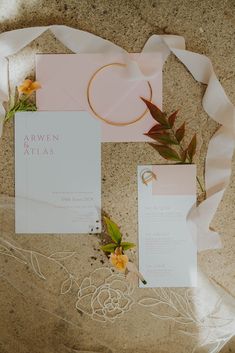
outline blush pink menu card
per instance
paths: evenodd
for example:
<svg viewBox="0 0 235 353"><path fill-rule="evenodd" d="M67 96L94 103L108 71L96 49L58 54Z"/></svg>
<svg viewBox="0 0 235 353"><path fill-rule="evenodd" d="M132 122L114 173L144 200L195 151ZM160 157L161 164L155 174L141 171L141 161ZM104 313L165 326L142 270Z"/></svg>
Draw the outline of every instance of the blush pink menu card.
<svg viewBox="0 0 235 353"><path fill-rule="evenodd" d="M139 270L147 281L147 287L194 287L197 283L197 248L192 238L186 221L187 215L190 210L196 203L196 165L162 165L148 166L138 166L138 211L139 233ZM155 174L156 178L151 180L146 184L143 183L143 173L150 175L151 171ZM140 287L146 287L141 282Z"/></svg>
<svg viewBox="0 0 235 353"><path fill-rule="evenodd" d="M36 56L36 70L37 80L41 82L42 87L37 93L37 106L39 111L87 111L97 120L101 122L101 132L103 142L128 142L149 141L149 138L144 135L155 123L140 97L150 99L152 90L152 101L161 108L162 102L162 61L159 53L130 54L131 57L136 60L140 67L145 72L149 72L153 67L158 69L156 75L148 81L142 80L133 80L127 79L125 68L123 65L124 59L121 54L116 54L110 53L108 54L44 54ZM92 107L98 115L112 123L129 123L134 121L146 111L146 115L138 121L129 125L121 126L111 125L98 119L92 110ZM91 106L87 103L89 99Z"/></svg>

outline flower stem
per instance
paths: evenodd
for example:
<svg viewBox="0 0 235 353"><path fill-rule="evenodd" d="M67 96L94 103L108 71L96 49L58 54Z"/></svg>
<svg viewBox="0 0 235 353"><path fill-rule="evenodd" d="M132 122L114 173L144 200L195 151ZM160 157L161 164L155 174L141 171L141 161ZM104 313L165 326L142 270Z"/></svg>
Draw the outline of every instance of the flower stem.
<svg viewBox="0 0 235 353"><path fill-rule="evenodd" d="M18 111L26 111L30 110L31 111L35 111L36 109L36 108L35 104L28 102L30 95L26 95L24 96L22 95L19 99L6 114L4 121L5 124L8 120L9 120L14 117L15 113Z"/></svg>
<svg viewBox="0 0 235 353"><path fill-rule="evenodd" d="M205 191L202 185L198 176L196 176L197 180L197 181L202 192L206 192Z"/></svg>

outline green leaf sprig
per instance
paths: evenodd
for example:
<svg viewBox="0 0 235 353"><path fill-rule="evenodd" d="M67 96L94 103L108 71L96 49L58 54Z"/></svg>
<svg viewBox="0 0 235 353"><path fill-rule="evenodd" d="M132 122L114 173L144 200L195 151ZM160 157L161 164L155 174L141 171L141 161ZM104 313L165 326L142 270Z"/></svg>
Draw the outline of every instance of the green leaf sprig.
<svg viewBox="0 0 235 353"><path fill-rule="evenodd" d="M31 101L31 97L34 92L41 88L41 86L39 82L38 81L34 81L30 79L25 79L20 86L17 87L15 91L15 96L12 103L8 102L9 109L6 113L5 117L4 122L5 123L13 118L16 112L25 111L36 111L37 109L36 104Z"/></svg>
<svg viewBox="0 0 235 353"><path fill-rule="evenodd" d="M9 120L13 118L16 112L25 111L36 111L37 109L36 105L33 103L28 101L28 96L27 99L23 100L23 99L18 101L14 106L12 106L6 114L4 122L6 123Z"/></svg>
<svg viewBox="0 0 235 353"><path fill-rule="evenodd" d="M161 111L156 105L149 101L143 98L141 98L144 102L149 110L151 115L157 124L152 127L145 135L151 138L158 143L149 143L164 159L176 162L180 164L186 163L191 164L193 163L193 158L196 152L197 142L196 134L194 134L190 142L186 148L182 145L182 141L185 135L185 121L177 129L175 126L175 122L177 117L178 111L173 112L168 118L166 113ZM205 192L200 181L197 176L197 180L201 190L203 193Z"/></svg>
<svg viewBox="0 0 235 353"><path fill-rule="evenodd" d="M122 234L117 224L109 218L105 216L103 218L106 226L107 232L109 236L113 242L105 245L101 247L102 250L107 253L114 253L117 247L118 248L122 248L123 252L124 251L132 248L136 246L135 245L134 243L127 242L123 242L122 239Z"/></svg>
<svg viewBox="0 0 235 353"><path fill-rule="evenodd" d="M143 98L142 99L148 108L152 116L158 123L150 129L145 135L150 137L159 143L151 143L150 145L157 150L162 157L168 160L174 161L180 163L192 163L194 155L195 155L197 142L195 133L186 149L184 148L181 143L185 135L185 122L177 128L175 128L175 122L177 117L178 111L174 111L168 118L166 113L162 112L158 107L151 102ZM179 147L177 150L171 146Z"/></svg>

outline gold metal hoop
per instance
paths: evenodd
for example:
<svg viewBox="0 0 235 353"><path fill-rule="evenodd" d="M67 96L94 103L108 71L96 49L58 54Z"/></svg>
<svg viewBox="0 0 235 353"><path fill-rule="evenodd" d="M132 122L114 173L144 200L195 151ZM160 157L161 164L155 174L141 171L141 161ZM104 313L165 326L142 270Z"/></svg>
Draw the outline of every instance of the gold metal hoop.
<svg viewBox="0 0 235 353"><path fill-rule="evenodd" d="M91 77L88 83L87 90L87 98L88 104L91 110L96 117L106 123L110 125L117 126L125 126L133 124L142 119L148 112L148 108L139 116L133 120L129 122L114 122L103 117L97 113L93 106L91 102L90 96L90 92L92 84L92 83L99 72L100 72L108 67L113 66L126 67L126 64L118 63L112 63L104 65L97 70L95 72ZM147 82L150 92L150 96L148 99L150 102L152 99L152 88L148 80Z"/></svg>

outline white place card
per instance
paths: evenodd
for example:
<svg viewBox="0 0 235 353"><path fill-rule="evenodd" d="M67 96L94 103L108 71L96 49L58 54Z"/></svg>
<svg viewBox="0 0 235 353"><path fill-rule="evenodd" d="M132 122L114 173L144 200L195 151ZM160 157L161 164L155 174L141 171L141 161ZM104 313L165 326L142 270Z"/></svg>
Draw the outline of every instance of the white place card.
<svg viewBox="0 0 235 353"><path fill-rule="evenodd" d="M21 112L16 114L15 120L15 221L16 233L79 233L100 232L101 186L101 140L100 123L86 112Z"/></svg>
<svg viewBox="0 0 235 353"><path fill-rule="evenodd" d="M197 249L190 232L186 220L187 214L196 202L196 165L162 165L150 166L146 165L138 167L138 212L139 234L139 270L147 282L147 286L140 283L140 287L193 287L197 285ZM152 171L157 178L152 178ZM142 183L144 178L147 183Z"/></svg>

